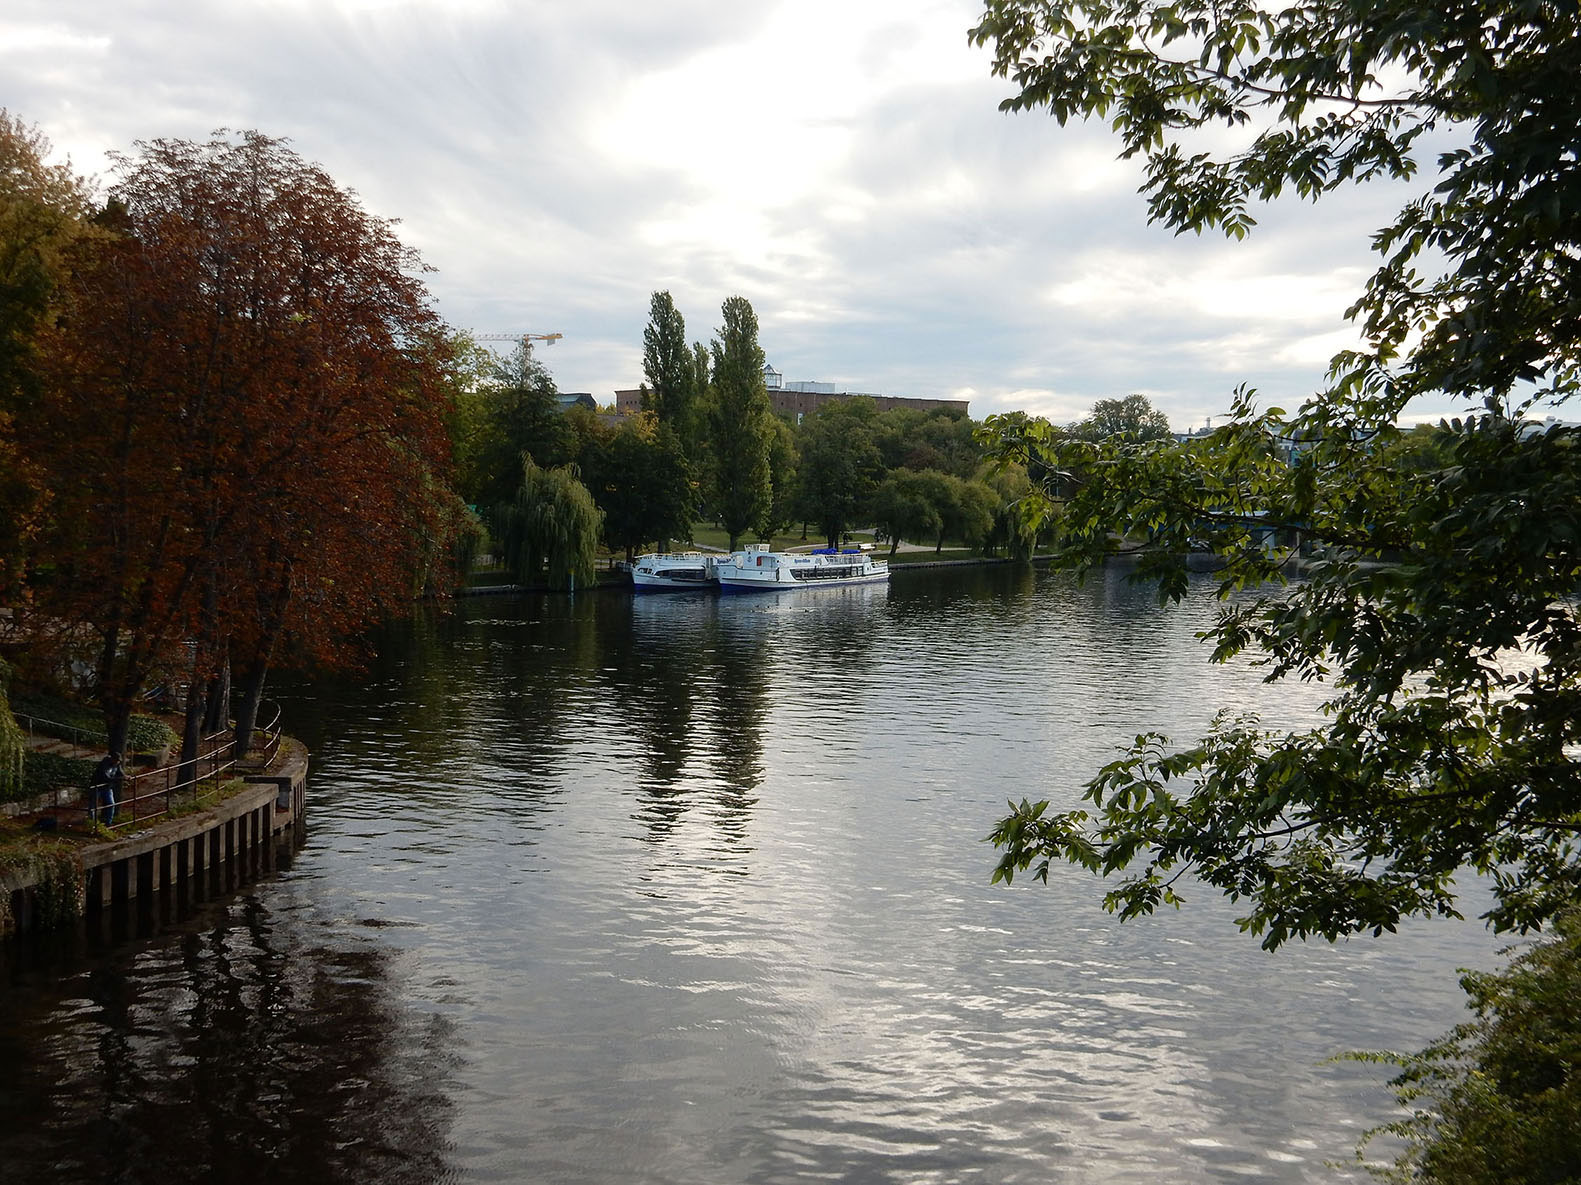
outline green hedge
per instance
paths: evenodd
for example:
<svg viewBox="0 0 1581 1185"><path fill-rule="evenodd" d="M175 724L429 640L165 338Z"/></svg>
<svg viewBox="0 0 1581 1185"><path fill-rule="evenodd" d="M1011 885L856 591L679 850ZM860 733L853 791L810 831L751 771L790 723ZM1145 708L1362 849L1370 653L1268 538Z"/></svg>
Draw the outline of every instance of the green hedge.
<svg viewBox="0 0 1581 1185"><path fill-rule="evenodd" d="M85 790L97 762L90 758L73 758L45 752L29 751L24 755L22 784L19 792L13 795L12 799L28 798L62 787Z"/></svg>
<svg viewBox="0 0 1581 1185"><path fill-rule="evenodd" d="M14 696L11 702L14 714L34 717L33 731L77 744L103 745L107 742L102 717L97 711L85 705L55 696L31 692ZM175 741L175 734L162 720L146 715L134 715L128 723L127 750L131 753L160 753Z"/></svg>

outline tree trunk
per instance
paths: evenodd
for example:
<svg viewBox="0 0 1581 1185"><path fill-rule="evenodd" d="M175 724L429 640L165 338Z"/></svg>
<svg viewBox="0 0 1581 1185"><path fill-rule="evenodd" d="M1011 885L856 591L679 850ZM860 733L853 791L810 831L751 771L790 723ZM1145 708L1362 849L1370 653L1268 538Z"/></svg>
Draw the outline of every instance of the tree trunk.
<svg viewBox="0 0 1581 1185"><path fill-rule="evenodd" d="M223 730L229 722L232 683L230 663L228 657L221 665L219 670L210 682L207 693L207 708L204 718L203 729L204 735L212 735Z"/></svg>
<svg viewBox="0 0 1581 1185"><path fill-rule="evenodd" d="M249 752L266 679L268 665L266 660L259 660L246 670L240 682L239 699L235 706L235 727L233 743L233 751L238 760L246 756Z"/></svg>
<svg viewBox="0 0 1581 1185"><path fill-rule="evenodd" d="M107 752L124 754L131 711L129 701L115 692L115 662L118 652L118 627L105 629L98 669L96 674L98 689L97 696L105 724Z"/></svg>
<svg viewBox="0 0 1581 1185"><path fill-rule="evenodd" d="M112 709L107 709L105 715L107 738L107 752L125 755L131 712L129 704L119 703Z"/></svg>
<svg viewBox="0 0 1581 1185"><path fill-rule="evenodd" d="M189 683L177 782L178 786L195 788L199 770L198 759L201 747L202 727L205 711L207 681L200 677L195 658L191 679Z"/></svg>
<svg viewBox="0 0 1581 1185"><path fill-rule="evenodd" d="M244 665L239 702L235 708L235 727L232 750L237 761L245 757L250 750L273 648L283 629L292 597L291 579L294 565L290 559L281 561L269 595L260 599L262 614L259 634Z"/></svg>

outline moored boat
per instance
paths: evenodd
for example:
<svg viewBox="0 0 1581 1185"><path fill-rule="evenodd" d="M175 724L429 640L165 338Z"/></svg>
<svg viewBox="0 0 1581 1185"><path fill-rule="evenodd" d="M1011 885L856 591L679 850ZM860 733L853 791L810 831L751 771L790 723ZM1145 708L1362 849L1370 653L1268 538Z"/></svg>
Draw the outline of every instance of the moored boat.
<svg viewBox="0 0 1581 1185"><path fill-rule="evenodd" d="M640 592L712 588L716 582L715 574L716 558L700 552L652 553L640 556L630 569L634 590Z"/></svg>
<svg viewBox="0 0 1581 1185"><path fill-rule="evenodd" d="M774 552L755 544L715 564L715 574L722 592L746 592L888 583L889 573L887 561L874 559L866 548L834 549L816 549L809 553Z"/></svg>

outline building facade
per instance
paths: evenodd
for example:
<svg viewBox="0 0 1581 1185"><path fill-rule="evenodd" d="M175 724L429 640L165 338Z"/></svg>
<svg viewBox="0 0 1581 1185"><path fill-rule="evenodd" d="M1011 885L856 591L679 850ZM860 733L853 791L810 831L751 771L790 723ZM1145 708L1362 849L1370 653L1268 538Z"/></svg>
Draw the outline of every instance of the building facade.
<svg viewBox="0 0 1581 1185"><path fill-rule="evenodd" d="M765 384L772 408L776 413L788 416L797 422L828 402L860 397L872 399L880 412L898 408L910 408L923 411L942 409L969 416L969 400L915 398L841 390L833 383L809 382L784 383L781 373L766 365L764 370ZM642 409L643 388L615 391L615 409L622 414L634 414Z"/></svg>

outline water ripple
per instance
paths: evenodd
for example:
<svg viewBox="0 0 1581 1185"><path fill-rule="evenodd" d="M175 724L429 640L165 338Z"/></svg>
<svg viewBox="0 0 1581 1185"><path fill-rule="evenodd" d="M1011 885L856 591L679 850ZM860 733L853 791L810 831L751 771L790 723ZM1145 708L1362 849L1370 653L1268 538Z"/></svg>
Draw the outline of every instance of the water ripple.
<svg viewBox="0 0 1581 1185"><path fill-rule="evenodd" d="M359 1179L597 1182L928 1182L1329 1181L1360 1129L1387 1114L1378 1074L1322 1060L1345 1047L1416 1046L1458 1018L1454 966L1489 964L1493 944L1475 927L1417 926L1388 941L1263 953L1233 927L1233 908L1201 892L1183 914L1120 926L1098 908L1098 883L1058 868L1046 886L989 887L992 853L979 841L1008 797L1079 798L1084 778L1136 731L1192 732L1221 707L1252 707L1299 725L1321 702L1312 688L1268 690L1253 667L1209 668L1196 635L1213 617L1211 596L1164 608L1111 573L1089 585L1009 572L897 577L891 588L835 596L488 601L389 641L365 679L281 687L292 726L315 751L310 841L287 872L169 933L82 955L61 978L11 989L0 1103L0 1155L15 1164L95 1166L110 1146L89 1132L97 1114L151 1131L199 1107L192 1138L237 1139L257 1122L278 1134L268 1179ZM146 1139L131 1150L141 1176L183 1176ZM247 1165L179 1138L172 1147L250 1179ZM46 1125L24 1091L65 1109Z"/></svg>

